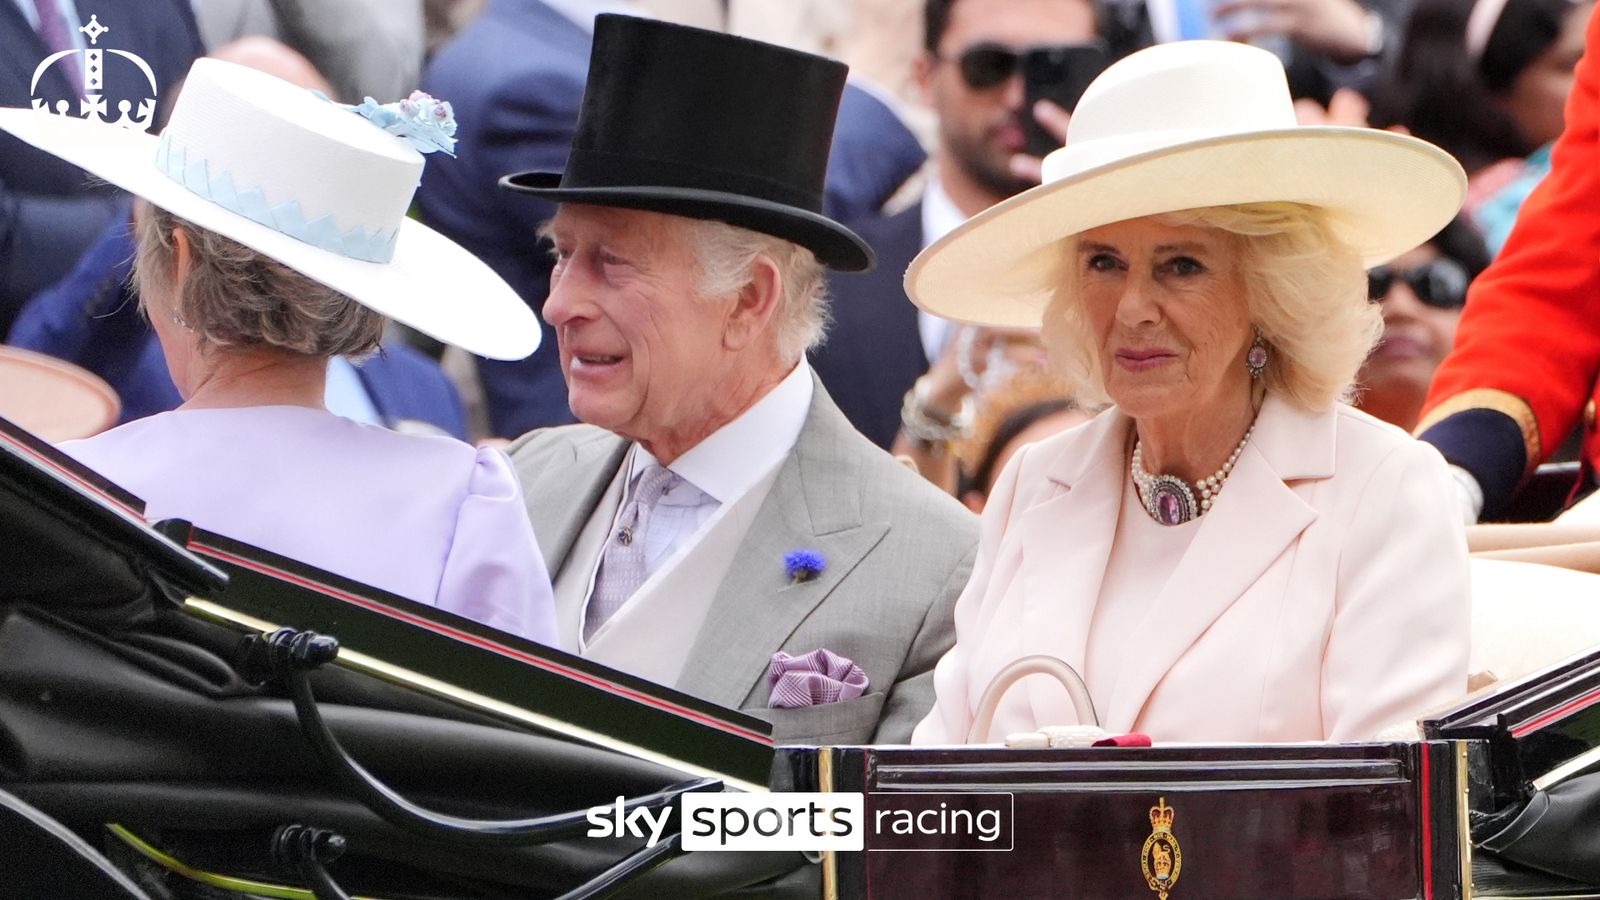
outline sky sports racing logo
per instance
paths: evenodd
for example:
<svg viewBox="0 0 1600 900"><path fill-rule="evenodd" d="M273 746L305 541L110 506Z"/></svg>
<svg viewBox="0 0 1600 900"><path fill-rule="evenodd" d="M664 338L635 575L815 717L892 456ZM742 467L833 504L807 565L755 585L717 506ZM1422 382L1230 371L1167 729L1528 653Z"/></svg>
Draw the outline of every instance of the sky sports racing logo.
<svg viewBox="0 0 1600 900"><path fill-rule="evenodd" d="M679 834L685 851L1006 851L1013 848L1014 797L1008 793L768 793L692 793L681 796L681 809L625 809L624 799L588 810L589 838L633 837L650 847Z"/></svg>

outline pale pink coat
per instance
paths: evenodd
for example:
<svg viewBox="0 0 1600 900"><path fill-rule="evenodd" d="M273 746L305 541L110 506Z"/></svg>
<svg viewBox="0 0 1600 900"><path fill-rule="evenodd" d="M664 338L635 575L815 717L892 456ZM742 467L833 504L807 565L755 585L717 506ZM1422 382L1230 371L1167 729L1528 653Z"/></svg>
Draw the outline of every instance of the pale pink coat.
<svg viewBox="0 0 1600 900"><path fill-rule="evenodd" d="M1470 594L1466 547L1444 462L1433 448L1346 405L1312 414L1269 396L1234 471L1144 621L1142 649L1127 655L1110 696L1094 696L1102 726L1113 733L1141 731L1160 741L1215 742L1357 741L1466 693ZM936 705L914 732L912 743L965 743L979 697L1001 667L1026 654L1052 654L1084 672L1085 645L1116 528L1127 473L1130 419L1113 408L1084 425L1019 451L995 486L983 517L980 549L971 580L955 607L957 642L936 667ZM987 738L1077 721L1066 692L1044 676L1030 676L1005 696Z"/></svg>

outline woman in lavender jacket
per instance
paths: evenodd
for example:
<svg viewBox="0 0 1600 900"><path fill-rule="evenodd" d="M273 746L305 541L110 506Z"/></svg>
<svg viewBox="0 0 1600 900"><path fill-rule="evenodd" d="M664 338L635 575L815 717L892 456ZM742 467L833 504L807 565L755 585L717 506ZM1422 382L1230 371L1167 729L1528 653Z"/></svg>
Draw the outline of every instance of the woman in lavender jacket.
<svg viewBox="0 0 1600 900"><path fill-rule="evenodd" d="M553 599L549 579L527 517L516 475L504 455L443 437L402 434L336 417L325 408L331 359L375 353L388 316L479 354L511 359L532 353L540 334L531 312L505 283L463 249L405 217L424 165L420 151L452 148L450 107L422 95L388 106L343 107L259 72L215 60L199 60L191 71L162 137L29 110L0 110L0 127L136 194L136 277L142 306L158 336L182 406L61 448L145 500L149 518L183 518L203 528L533 640L554 641Z"/></svg>

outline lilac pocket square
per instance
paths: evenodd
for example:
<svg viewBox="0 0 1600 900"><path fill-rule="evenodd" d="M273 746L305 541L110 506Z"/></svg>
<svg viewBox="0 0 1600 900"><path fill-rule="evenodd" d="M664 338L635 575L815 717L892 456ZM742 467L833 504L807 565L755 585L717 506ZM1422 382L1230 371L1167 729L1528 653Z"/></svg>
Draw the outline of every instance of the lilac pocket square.
<svg viewBox="0 0 1600 900"><path fill-rule="evenodd" d="M865 671L850 660L825 649L818 649L798 656L791 656L781 651L774 654L769 665L769 683L771 687L769 706L773 708L798 708L844 701L860 697L869 685Z"/></svg>

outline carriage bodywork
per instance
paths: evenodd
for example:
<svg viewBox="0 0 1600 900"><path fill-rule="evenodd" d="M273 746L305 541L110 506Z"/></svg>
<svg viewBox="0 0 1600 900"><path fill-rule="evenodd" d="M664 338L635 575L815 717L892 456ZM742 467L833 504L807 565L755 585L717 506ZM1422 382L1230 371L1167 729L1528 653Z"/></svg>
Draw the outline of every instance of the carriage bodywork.
<svg viewBox="0 0 1600 900"><path fill-rule="evenodd" d="M826 897L978 896L959 885L1020 897L1156 898L1149 844L1166 830L1182 864L1165 893L1172 898L1453 898L1600 897L1600 754L1600 653L1526 681L1549 720L1539 727L1587 735L1588 750L1545 738L1487 698L1494 712L1429 720L1426 740L1378 744L1052 749L857 747L781 749L780 765L793 789L866 793L867 852L832 855L824 861ZM995 849L977 849L959 833L886 840L898 849L875 852L872 824L878 808L959 806L966 795L1009 796L1011 818ZM1542 690L1556 682L1578 696L1559 701Z"/></svg>
<svg viewBox="0 0 1600 900"><path fill-rule="evenodd" d="M1421 739L1369 744L1011 750L994 747L773 747L764 722L174 522L150 528L133 499L0 419L0 831L32 838L1 841L2 897L57 896L70 869L91 880L106 856L134 887L73 888L72 897L339 896L317 886L322 875L368 897L710 896L943 897L984 896L1313 898L1600 897L1600 651L1494 687L1422 723ZM819 866L799 854L695 853L585 835L573 816L614 800L671 807L686 790L767 790L865 793L866 852L824 853ZM909 816L1005 808L1006 831L988 843L960 835L892 831ZM291 672L277 655L313 647L309 634L337 638L337 657ZM320 853L317 835L337 837L344 855ZM393 792L401 812L388 808L373 783Z"/></svg>
<svg viewBox="0 0 1600 900"><path fill-rule="evenodd" d="M969 885L1014 896L1118 897L1343 898L1600 898L1600 649L1510 683L1498 684L1420 723L1421 740L1367 744L1215 745L1026 750L991 747L847 747L782 749L776 782L784 789L865 793L867 853L832 854L823 862L826 897L967 896ZM983 806L970 798L1004 797L1010 808L1009 828L987 849L962 834L876 835L872 826L880 809L928 809Z"/></svg>
<svg viewBox="0 0 1600 900"><path fill-rule="evenodd" d="M62 872L102 868L107 856L143 893L110 884L73 889L72 900L241 896L434 898L485 897L697 896L764 885L781 894L804 889L811 863L798 853L684 855L672 830L654 844L631 837L589 837L588 810L621 802L627 810L673 808L690 791L765 791L774 755L768 723L174 521L149 525L140 501L0 419L0 872L0 898L60 896ZM799 889L780 883L800 869Z"/></svg>

